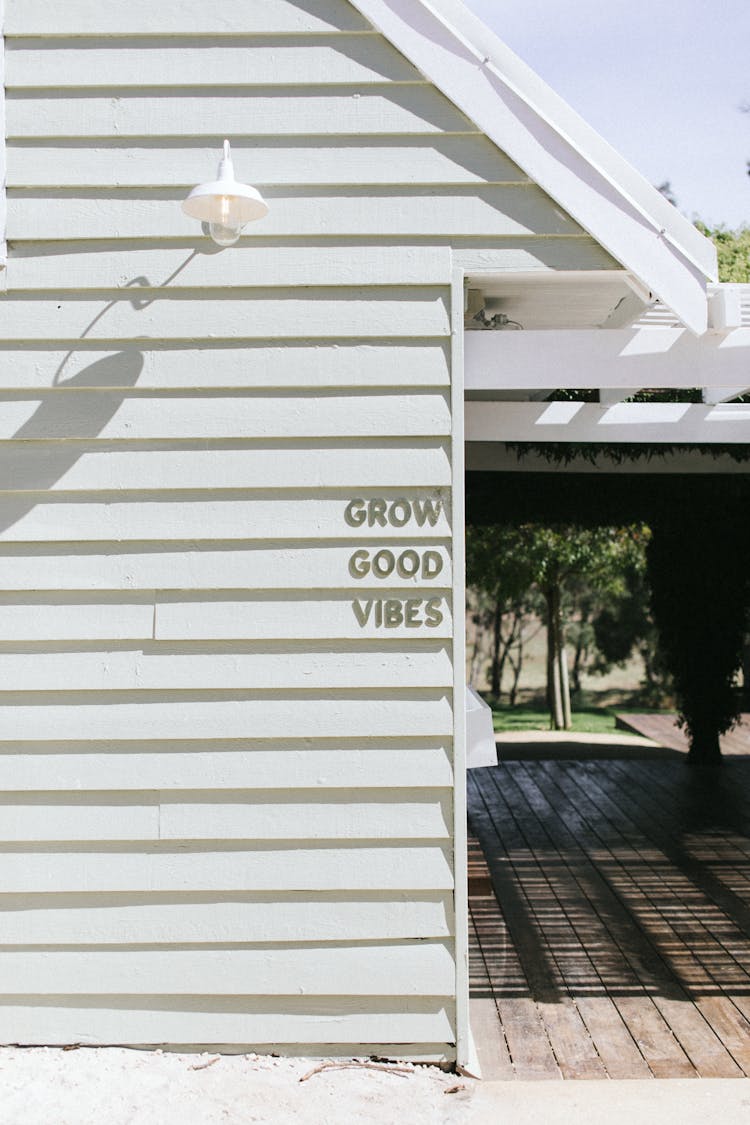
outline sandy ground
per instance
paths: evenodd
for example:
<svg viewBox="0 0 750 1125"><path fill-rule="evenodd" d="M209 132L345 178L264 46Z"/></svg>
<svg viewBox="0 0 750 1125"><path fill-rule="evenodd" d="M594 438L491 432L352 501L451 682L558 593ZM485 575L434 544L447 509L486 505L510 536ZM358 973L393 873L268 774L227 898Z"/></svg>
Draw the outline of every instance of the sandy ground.
<svg viewBox="0 0 750 1125"><path fill-rule="evenodd" d="M471 1104L479 1083L431 1068L401 1064L386 1071L366 1068L325 1069L302 1080L321 1060L292 1060L254 1055L194 1055L111 1048L83 1048L65 1051L57 1048L0 1048L0 1125L246 1125L260 1123L304 1125L461 1125L473 1116Z"/></svg>
<svg viewBox="0 0 750 1125"><path fill-rule="evenodd" d="M290 1060L256 1055L179 1054L111 1048L0 1048L0 1125L248 1125L253 1122L280 1125L634 1125L708 1125L747 1125L750 1120L750 1079L700 1080L481 1082L444 1073L435 1068L395 1064L385 1069L320 1069L321 1059Z"/></svg>

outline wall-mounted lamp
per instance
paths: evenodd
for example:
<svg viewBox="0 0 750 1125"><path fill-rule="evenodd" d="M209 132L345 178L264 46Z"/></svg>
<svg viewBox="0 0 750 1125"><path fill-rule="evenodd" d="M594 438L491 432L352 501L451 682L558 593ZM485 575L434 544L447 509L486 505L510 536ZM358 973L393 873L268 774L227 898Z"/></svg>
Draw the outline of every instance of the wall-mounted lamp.
<svg viewBox="0 0 750 1125"><path fill-rule="evenodd" d="M229 141L225 140L216 180L201 184L194 188L182 204L183 211L191 217L208 224L211 237L219 246L231 246L238 240L243 226L248 222L262 218L268 214L269 208L258 191L253 187L235 181Z"/></svg>

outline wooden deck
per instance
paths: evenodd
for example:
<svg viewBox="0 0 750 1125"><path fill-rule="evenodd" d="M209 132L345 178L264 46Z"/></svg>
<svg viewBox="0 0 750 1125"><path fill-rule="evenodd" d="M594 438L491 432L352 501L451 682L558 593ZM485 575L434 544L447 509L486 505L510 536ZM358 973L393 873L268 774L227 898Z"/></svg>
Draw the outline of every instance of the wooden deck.
<svg viewBox="0 0 750 1125"><path fill-rule="evenodd" d="M642 713L640 714L617 714L616 719L616 727L651 739L662 746L684 753L688 751L688 739L682 729L676 725L676 715L668 713ZM722 753L728 756L750 754L750 714L742 713L740 724L720 738Z"/></svg>
<svg viewBox="0 0 750 1125"><path fill-rule="evenodd" d="M716 777L697 776L678 757L670 760L522 760L470 772L470 903L472 1022L484 1077L529 1079L598 1078L742 1077L750 1074L750 759L730 759Z"/></svg>

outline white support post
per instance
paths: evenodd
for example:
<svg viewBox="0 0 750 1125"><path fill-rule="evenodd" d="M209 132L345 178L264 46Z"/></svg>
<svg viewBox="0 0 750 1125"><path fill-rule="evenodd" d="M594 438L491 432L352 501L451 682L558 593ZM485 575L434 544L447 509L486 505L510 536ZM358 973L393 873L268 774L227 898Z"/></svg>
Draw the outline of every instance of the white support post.
<svg viewBox="0 0 750 1125"><path fill-rule="evenodd" d="M464 270L455 268L452 281L451 393L452 415L451 458L452 462L453 602L453 719L454 727L453 750L454 785L454 892L456 967L456 1048L458 1065L467 1069L471 1063L472 1045L469 1021L468 870L466 777L465 646L464 612L465 602L465 536L464 481L465 450L464 419Z"/></svg>

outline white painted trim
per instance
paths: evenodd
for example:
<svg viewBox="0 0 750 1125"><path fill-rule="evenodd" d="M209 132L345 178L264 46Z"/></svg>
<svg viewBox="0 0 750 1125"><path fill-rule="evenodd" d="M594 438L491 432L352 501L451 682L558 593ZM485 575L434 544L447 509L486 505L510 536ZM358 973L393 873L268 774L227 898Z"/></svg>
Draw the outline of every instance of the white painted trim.
<svg viewBox="0 0 750 1125"><path fill-rule="evenodd" d="M716 279L716 250L697 230L474 15L458 0L352 0L354 6L469 118L649 290L669 306L694 333L704 333L707 326L706 281Z"/></svg>
<svg viewBox="0 0 750 1125"><path fill-rule="evenodd" d="M709 329L713 332L727 332L742 326L742 305L743 291L750 291L750 286L724 283L719 285L713 286L709 288Z"/></svg>
<svg viewBox="0 0 750 1125"><path fill-rule="evenodd" d="M465 600L464 425L463 401L464 395L464 272L456 268L452 280L452 487L453 569L453 718L454 726L453 749L454 773L454 837L456 980L457 1064L462 1067L469 1067L471 1055L471 1035L469 1021L467 818L466 785L465 646L465 633L463 625Z"/></svg>
<svg viewBox="0 0 750 1125"><path fill-rule="evenodd" d="M750 443L750 404L696 405L681 403L621 403L610 407L576 401L532 402L466 402L465 413L466 441L489 442L493 441L542 443L551 442L679 444Z"/></svg>
<svg viewBox="0 0 750 1125"><path fill-rule="evenodd" d="M503 332L467 332L465 342L467 391L534 390L555 387L627 389L630 394L641 387L664 388L725 388L746 387L750 381L750 328L738 328L724 335L708 333L698 339L685 329L656 326L642 326L629 329Z"/></svg>

